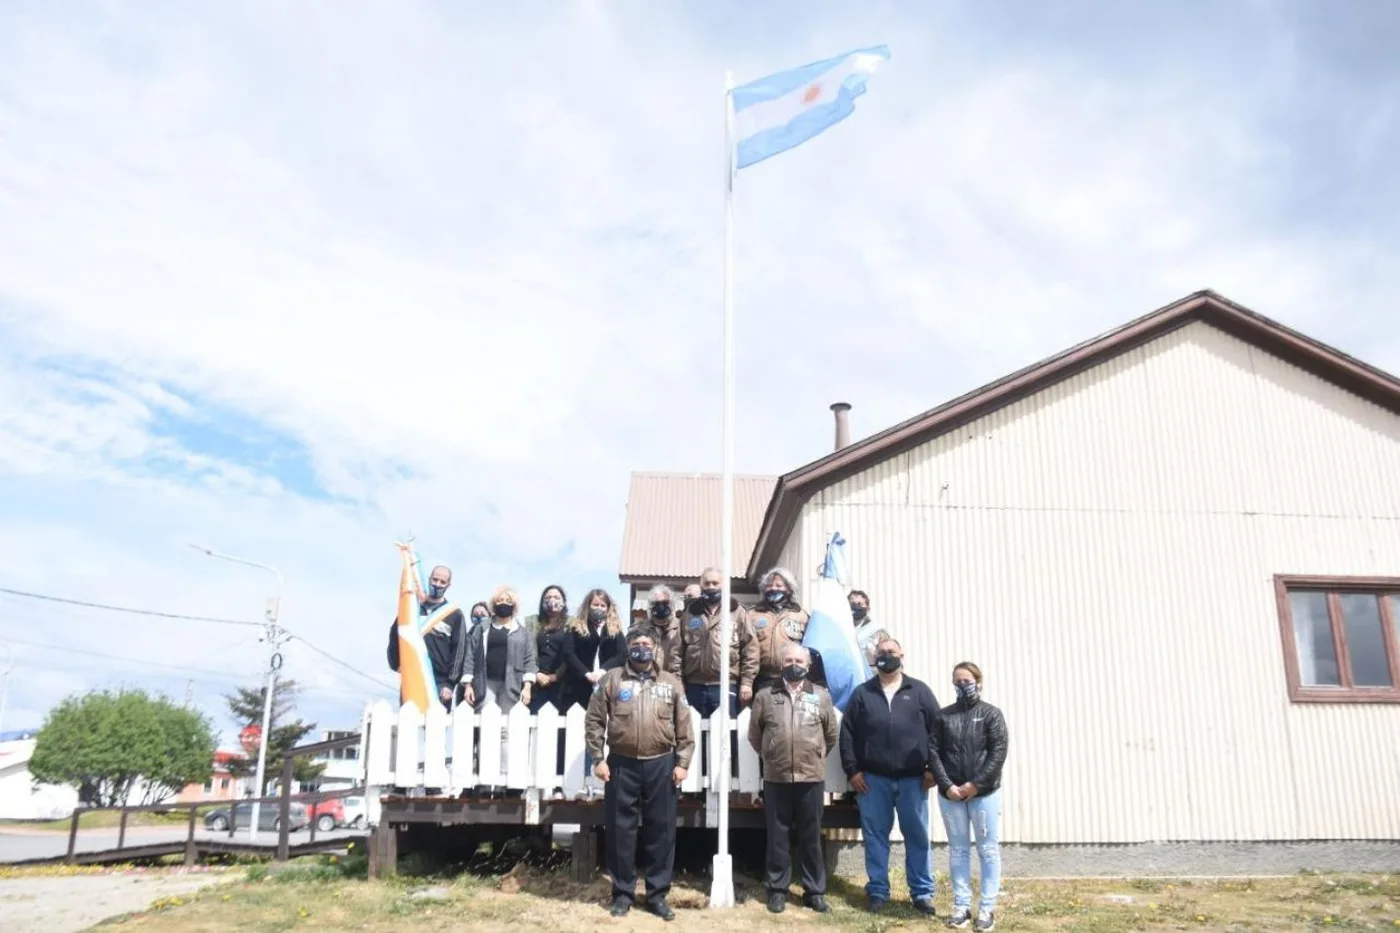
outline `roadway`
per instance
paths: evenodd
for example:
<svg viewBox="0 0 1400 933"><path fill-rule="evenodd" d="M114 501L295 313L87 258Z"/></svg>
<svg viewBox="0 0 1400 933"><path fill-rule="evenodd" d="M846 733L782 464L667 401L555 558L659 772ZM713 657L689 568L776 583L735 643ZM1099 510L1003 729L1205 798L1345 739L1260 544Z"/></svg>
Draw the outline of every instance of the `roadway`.
<svg viewBox="0 0 1400 933"><path fill-rule="evenodd" d="M0 827L0 863L64 856L67 852L68 832ZM188 831L186 826L165 827L129 827L125 837L125 846L147 845L162 842L185 841ZM116 828L80 829L76 841L76 852L95 852L116 848L120 831ZM197 824L195 832L196 839L207 841L228 841L245 843L249 841L246 829L239 830L231 840L227 831L215 832ZM316 841L343 838L347 841L364 834L364 830L339 829L328 833L317 832ZM272 847L277 844L278 834L271 831L257 832L254 842ZM293 845L310 842L310 833L306 830L290 833L289 841Z"/></svg>

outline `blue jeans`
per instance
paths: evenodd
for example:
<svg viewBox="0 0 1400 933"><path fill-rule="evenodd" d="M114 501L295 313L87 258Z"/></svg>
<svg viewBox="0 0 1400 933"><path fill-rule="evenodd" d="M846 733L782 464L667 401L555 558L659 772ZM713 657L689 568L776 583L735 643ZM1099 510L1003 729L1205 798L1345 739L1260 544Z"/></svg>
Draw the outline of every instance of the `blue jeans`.
<svg viewBox="0 0 1400 933"><path fill-rule="evenodd" d="M1001 874L999 841L1000 799L998 790L986 796L976 796L969 800L953 801L940 794L939 805L948 840L950 873L955 907L972 907L970 845L974 834L980 862L980 910L993 910L999 893Z"/></svg>
<svg viewBox="0 0 1400 933"><path fill-rule="evenodd" d="M866 891L868 897L888 900L891 894L888 873L890 837L896 814L904 839L906 875L912 899L932 898L935 891L928 826L928 792L923 789L921 777L891 778L865 772L868 792L857 795L868 880Z"/></svg>
<svg viewBox="0 0 1400 933"><path fill-rule="evenodd" d="M702 717L708 719L716 713L720 705L720 689L718 684L685 684L685 690L688 703L697 710ZM729 692L728 714L732 719L738 716L738 687L736 683L731 682Z"/></svg>

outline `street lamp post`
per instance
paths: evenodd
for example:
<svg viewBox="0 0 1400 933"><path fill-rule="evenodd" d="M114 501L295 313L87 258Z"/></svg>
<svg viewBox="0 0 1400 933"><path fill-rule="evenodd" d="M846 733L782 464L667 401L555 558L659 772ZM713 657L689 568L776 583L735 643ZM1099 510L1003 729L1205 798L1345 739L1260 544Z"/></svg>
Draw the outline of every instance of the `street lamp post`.
<svg viewBox="0 0 1400 933"><path fill-rule="evenodd" d="M0 643L4 647L6 654L6 664L0 671L0 676L4 677L0 682L0 735L3 735L3 725L7 706L9 678L13 667L13 649L8 643Z"/></svg>
<svg viewBox="0 0 1400 933"><path fill-rule="evenodd" d="M248 836L250 842L255 841L260 817L260 800L264 792L266 756L275 683L282 659L279 649L285 638L285 633L278 624L281 598L284 587L284 580L281 573L272 566L220 553L192 543L190 547L212 557L268 571L278 579L277 594L270 600L266 610L266 638L270 648L268 675L265 691L263 714L255 781L255 797L252 806Z"/></svg>

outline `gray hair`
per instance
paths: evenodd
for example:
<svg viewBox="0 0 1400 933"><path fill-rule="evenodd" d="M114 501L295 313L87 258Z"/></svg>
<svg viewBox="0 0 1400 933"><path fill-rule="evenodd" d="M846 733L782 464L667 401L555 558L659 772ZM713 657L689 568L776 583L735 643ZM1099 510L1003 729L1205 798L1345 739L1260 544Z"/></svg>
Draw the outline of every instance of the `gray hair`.
<svg viewBox="0 0 1400 933"><path fill-rule="evenodd" d="M775 567L764 574L760 580L759 589L764 591L774 579L781 579L785 585L788 592L795 601L798 591L794 576L790 571L781 567Z"/></svg>
<svg viewBox="0 0 1400 933"><path fill-rule="evenodd" d="M724 573L721 568L712 565L705 568L701 573L698 579L703 580L704 577L711 574L718 576L723 581L724 577Z"/></svg>
<svg viewBox="0 0 1400 933"><path fill-rule="evenodd" d="M674 596L672 589L667 585L663 583L658 583L653 586L649 592L648 597L648 603L654 603L673 600Z"/></svg>
<svg viewBox="0 0 1400 933"><path fill-rule="evenodd" d="M795 651L799 653L806 663L811 664L811 652L806 646L798 642L788 642L782 649L780 653L780 657L786 655L790 652Z"/></svg>

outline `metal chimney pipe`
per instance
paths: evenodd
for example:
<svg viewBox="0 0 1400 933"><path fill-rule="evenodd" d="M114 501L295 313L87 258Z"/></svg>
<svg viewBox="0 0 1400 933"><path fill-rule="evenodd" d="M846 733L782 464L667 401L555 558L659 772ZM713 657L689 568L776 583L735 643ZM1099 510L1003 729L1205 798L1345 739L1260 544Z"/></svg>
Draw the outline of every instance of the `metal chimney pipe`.
<svg viewBox="0 0 1400 933"><path fill-rule="evenodd" d="M830 409L835 415L835 450L839 451L850 444L850 431L848 413L852 406L848 403L842 402L830 404Z"/></svg>

